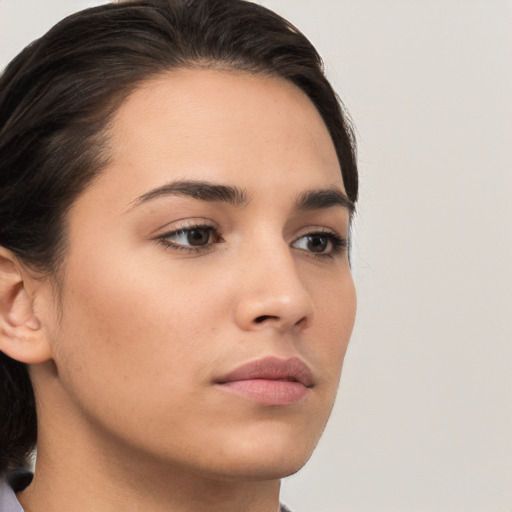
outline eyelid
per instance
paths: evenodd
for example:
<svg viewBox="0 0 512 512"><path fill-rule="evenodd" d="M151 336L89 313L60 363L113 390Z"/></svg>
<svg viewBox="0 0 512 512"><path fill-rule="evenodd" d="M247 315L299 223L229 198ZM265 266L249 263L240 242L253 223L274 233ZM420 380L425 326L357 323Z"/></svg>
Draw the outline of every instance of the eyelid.
<svg viewBox="0 0 512 512"><path fill-rule="evenodd" d="M192 229L195 227L211 227L218 230L218 224L209 218L203 217L190 217L190 216L171 221L160 225L152 231L150 236L155 239L163 235L186 229Z"/></svg>
<svg viewBox="0 0 512 512"><path fill-rule="evenodd" d="M307 228L307 230L295 238L290 244L292 247L300 240L307 237L321 236L326 237L331 245L330 251L321 253L317 253L296 247L295 248L315 257L316 258L330 258L347 250L348 244L347 237L343 236L335 230L322 226L312 226Z"/></svg>
<svg viewBox="0 0 512 512"><path fill-rule="evenodd" d="M224 241L219 230L216 223L208 219L200 218L191 219L191 217L180 221L176 221L165 225L167 229L163 232L153 237L153 239L163 245L166 249L191 253L196 253L206 252L213 249L213 246ZM334 229L326 226L309 226L299 231L290 243L291 247L316 258L331 258L336 255L345 251L348 245L347 238ZM205 230L211 233L205 245L195 245L188 243L179 243L171 240L174 237L192 230ZM323 252L318 252L295 246L299 241L305 238L315 236L327 238L329 250Z"/></svg>
<svg viewBox="0 0 512 512"><path fill-rule="evenodd" d="M211 250L212 246L215 244L223 241L216 225L211 221L205 221L202 219L187 219L181 224L177 224L171 229L160 234L153 238L167 249L192 253L196 253ZM204 245L198 245L198 246L182 244L171 241L171 238L183 232L192 231L195 230L207 230L215 236L215 240L210 240Z"/></svg>
<svg viewBox="0 0 512 512"><path fill-rule="evenodd" d="M298 229L298 234L296 234L293 241L295 241L305 236L309 236L317 234L329 236L334 236L345 241L347 237L343 234L337 229L323 225L311 225L299 230Z"/></svg>

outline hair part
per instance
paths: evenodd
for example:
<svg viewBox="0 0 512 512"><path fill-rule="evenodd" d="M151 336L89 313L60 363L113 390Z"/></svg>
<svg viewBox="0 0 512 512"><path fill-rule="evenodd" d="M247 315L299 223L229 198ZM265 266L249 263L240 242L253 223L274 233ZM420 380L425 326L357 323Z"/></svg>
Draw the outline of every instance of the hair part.
<svg viewBox="0 0 512 512"><path fill-rule="evenodd" d="M66 214L76 199L94 180L109 163L108 132L109 122L127 96L143 82L159 74L182 68L210 67L274 75L287 79L298 87L310 98L324 120L336 149L348 198L355 203L358 189L355 142L352 128L344 108L324 75L321 58L306 37L287 21L264 7L242 0L136 0L92 8L67 17L45 35L28 46L8 65L0 80L0 244L13 252L28 268L57 280L66 250ZM34 395L26 366L0 353L0 471L23 464L36 442L37 426Z"/></svg>

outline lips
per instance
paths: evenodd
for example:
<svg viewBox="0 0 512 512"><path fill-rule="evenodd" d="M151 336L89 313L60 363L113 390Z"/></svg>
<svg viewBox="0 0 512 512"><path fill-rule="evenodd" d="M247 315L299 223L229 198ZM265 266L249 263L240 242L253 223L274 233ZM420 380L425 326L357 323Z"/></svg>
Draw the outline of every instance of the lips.
<svg viewBox="0 0 512 512"><path fill-rule="evenodd" d="M225 390L252 400L260 404L274 406L294 404L306 396L313 385L313 375L307 365L297 358L282 359L274 357L268 357L241 365L215 382Z"/></svg>

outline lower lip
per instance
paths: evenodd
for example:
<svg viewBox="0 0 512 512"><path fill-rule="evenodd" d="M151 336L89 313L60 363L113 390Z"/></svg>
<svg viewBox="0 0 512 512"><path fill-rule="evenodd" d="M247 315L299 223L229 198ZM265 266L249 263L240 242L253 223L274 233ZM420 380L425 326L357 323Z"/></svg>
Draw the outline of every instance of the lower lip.
<svg viewBox="0 0 512 512"><path fill-rule="evenodd" d="M299 382L293 381L286 381L259 379L249 379L245 380L232 381L221 384L223 388L237 394L263 405L274 406L281 406L290 405L298 402L305 397L309 390L306 386Z"/></svg>

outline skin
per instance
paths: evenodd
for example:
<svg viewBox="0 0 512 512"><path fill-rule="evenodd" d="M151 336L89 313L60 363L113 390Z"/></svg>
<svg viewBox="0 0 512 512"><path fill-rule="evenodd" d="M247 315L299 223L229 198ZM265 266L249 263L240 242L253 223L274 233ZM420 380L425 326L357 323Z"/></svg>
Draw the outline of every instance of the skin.
<svg viewBox="0 0 512 512"><path fill-rule="evenodd" d="M334 251L330 236L348 237L349 211L341 205L297 210L297 198L309 191L327 188L345 193L339 165L327 128L310 100L295 86L279 78L242 73L199 69L174 71L142 84L120 108L108 132L112 161L97 181L78 198L68 217L69 242L63 271L60 307L50 280L35 280L13 259L9 272L20 277L9 319L13 331L26 333L17 354L4 336L3 350L29 363L37 399L39 425L38 460L33 484L18 497L27 511L229 511L274 512L278 510L279 479L298 470L310 456L324 428L333 404L355 315L356 298L346 250ZM311 368L314 383L301 400L286 406L267 406L225 390L215 381L239 365L266 356L297 357ZM197 199L184 194L155 194L145 200L137 199L178 179L234 187L245 195L241 204ZM213 228L197 232L208 241L196 252L190 250L188 229L201 224ZM319 232L330 234L316 239L325 245L325 251L312 250L306 235Z"/></svg>

